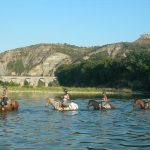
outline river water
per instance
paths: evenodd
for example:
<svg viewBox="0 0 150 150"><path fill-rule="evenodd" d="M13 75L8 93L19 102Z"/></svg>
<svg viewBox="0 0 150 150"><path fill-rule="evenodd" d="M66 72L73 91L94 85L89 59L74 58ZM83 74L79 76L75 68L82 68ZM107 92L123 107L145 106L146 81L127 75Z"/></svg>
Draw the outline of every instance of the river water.
<svg viewBox="0 0 150 150"><path fill-rule="evenodd" d="M50 97L58 99L59 95L52 94L48 93L14 93L13 96L17 98L20 105L19 111L9 112L0 112L0 150L51 150L49 149L56 150L54 149L61 150L104 150L118 150L122 149L141 150L150 150L150 111L148 110L143 111L139 110L133 110L132 105L133 99L119 96L109 97L109 101L115 105L117 109L111 110L107 110L99 111L87 108L87 104L89 99L93 99L98 100L98 97L95 96L75 95L72 96L73 101L79 105L79 110L75 111L67 111L61 112L54 110L50 107L45 109L45 105L47 97Z"/></svg>

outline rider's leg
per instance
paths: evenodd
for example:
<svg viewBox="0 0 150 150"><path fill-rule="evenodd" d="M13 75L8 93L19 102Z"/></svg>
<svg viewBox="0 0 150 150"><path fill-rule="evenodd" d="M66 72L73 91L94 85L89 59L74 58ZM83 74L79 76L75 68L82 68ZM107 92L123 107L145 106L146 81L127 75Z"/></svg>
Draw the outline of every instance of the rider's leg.
<svg viewBox="0 0 150 150"><path fill-rule="evenodd" d="M70 105L67 103L63 102L62 105L62 107L68 107Z"/></svg>

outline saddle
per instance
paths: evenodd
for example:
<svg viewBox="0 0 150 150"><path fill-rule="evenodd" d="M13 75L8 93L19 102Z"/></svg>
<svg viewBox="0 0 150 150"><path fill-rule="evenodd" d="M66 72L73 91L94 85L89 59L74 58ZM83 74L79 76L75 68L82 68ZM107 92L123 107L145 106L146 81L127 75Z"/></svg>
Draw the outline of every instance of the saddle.
<svg viewBox="0 0 150 150"><path fill-rule="evenodd" d="M66 104L62 103L61 105L62 109L64 107L69 107L69 104L71 103L64 103Z"/></svg>

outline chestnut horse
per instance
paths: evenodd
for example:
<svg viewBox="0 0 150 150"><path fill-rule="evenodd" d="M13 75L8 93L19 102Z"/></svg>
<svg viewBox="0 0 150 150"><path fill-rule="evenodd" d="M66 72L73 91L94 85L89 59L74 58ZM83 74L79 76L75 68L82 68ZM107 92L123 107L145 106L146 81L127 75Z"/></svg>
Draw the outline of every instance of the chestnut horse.
<svg viewBox="0 0 150 150"><path fill-rule="evenodd" d="M133 104L133 107L140 106L141 109L150 109L150 102L145 102L145 101L140 99L136 99Z"/></svg>
<svg viewBox="0 0 150 150"><path fill-rule="evenodd" d="M19 106L19 104L16 100L12 99L7 101L7 105L2 106L1 104L0 106L0 111L7 111L18 110Z"/></svg>

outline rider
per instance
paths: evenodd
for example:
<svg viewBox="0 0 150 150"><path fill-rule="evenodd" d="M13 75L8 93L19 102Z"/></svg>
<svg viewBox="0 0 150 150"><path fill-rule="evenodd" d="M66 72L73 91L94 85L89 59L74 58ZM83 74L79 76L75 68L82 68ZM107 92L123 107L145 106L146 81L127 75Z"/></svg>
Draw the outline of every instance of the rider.
<svg viewBox="0 0 150 150"><path fill-rule="evenodd" d="M68 94L67 90L64 90L64 94L62 98L62 107L66 107L70 105L67 103L70 98L69 94Z"/></svg>
<svg viewBox="0 0 150 150"><path fill-rule="evenodd" d="M3 91L0 103L0 105L5 106L3 105L7 105L8 97L8 90L7 86L3 86Z"/></svg>
<svg viewBox="0 0 150 150"><path fill-rule="evenodd" d="M101 101L101 107L104 107L105 109L105 105L108 103L108 99L107 96L105 92L102 93L103 97Z"/></svg>

